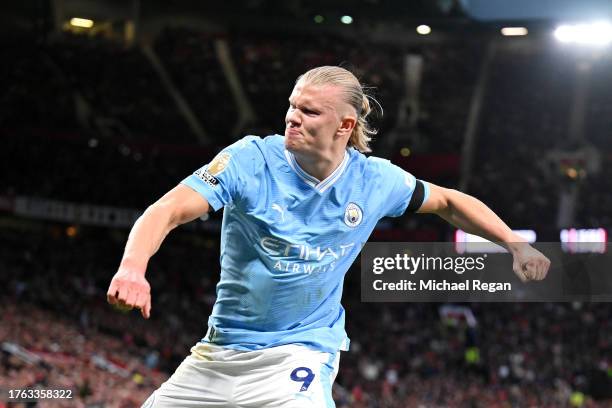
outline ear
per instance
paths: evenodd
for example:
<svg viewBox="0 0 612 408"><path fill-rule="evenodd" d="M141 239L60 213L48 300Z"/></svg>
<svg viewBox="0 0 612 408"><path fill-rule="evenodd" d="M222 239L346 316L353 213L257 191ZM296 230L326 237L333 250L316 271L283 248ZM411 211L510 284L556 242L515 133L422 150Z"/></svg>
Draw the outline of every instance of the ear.
<svg viewBox="0 0 612 408"><path fill-rule="evenodd" d="M352 115L346 115L341 118L341 122L336 134L339 138L345 137L349 138L358 120Z"/></svg>

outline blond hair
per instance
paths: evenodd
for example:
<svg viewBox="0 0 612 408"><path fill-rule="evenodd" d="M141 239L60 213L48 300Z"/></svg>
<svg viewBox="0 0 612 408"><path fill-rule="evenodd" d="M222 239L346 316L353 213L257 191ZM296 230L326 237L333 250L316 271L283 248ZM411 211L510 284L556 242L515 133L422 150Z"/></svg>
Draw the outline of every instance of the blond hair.
<svg viewBox="0 0 612 408"><path fill-rule="evenodd" d="M377 132L377 130L370 127L366 117L372 112L369 99L370 98L380 106L374 98L366 94L363 87L354 74L343 68L335 66L322 66L309 70L298 78L296 83L301 80L306 84L318 86L329 85L339 86L343 92L345 101L354 108L357 114L357 121L348 142L348 146L353 147L363 153L371 152L369 143Z"/></svg>

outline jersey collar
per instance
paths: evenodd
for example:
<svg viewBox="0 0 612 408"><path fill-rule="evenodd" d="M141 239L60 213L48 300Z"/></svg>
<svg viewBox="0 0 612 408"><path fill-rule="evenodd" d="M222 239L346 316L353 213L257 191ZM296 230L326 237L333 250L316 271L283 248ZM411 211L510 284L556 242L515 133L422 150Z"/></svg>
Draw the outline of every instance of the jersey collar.
<svg viewBox="0 0 612 408"><path fill-rule="evenodd" d="M348 151L345 150L343 161L340 164L328 177L321 181L309 174L300 167L295 157L292 153L285 149L284 153L289 165L296 174L307 184L314 188L317 192L322 193L331 187L341 176L347 166L349 159Z"/></svg>

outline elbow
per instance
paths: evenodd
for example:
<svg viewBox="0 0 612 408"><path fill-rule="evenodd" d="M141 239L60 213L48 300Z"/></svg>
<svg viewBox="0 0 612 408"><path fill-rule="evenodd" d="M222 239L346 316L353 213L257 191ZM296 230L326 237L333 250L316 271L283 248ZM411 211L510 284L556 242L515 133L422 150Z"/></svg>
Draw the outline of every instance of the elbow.
<svg viewBox="0 0 612 408"><path fill-rule="evenodd" d="M441 188L440 191L439 200L438 200L435 213L441 217L446 219L452 215L455 197L459 192L453 189Z"/></svg>
<svg viewBox="0 0 612 408"><path fill-rule="evenodd" d="M444 206L447 211L452 211L455 206L456 208L458 203L460 203L464 194L457 190L453 189L446 189L445 194L445 201L444 199L445 204Z"/></svg>

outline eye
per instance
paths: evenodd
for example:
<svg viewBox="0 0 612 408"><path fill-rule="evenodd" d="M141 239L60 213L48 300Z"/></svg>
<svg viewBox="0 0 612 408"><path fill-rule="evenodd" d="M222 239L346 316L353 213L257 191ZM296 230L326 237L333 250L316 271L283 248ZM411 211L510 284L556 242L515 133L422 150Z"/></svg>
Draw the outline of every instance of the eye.
<svg viewBox="0 0 612 408"><path fill-rule="evenodd" d="M308 109L303 109L303 111L306 115L313 116L317 116L319 113L315 111Z"/></svg>

